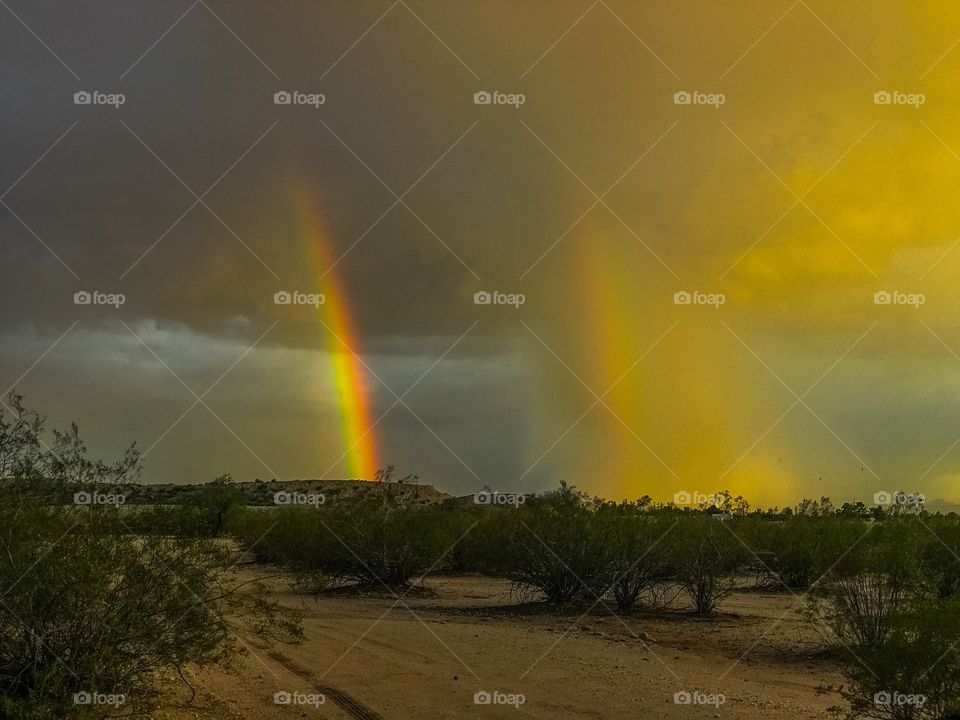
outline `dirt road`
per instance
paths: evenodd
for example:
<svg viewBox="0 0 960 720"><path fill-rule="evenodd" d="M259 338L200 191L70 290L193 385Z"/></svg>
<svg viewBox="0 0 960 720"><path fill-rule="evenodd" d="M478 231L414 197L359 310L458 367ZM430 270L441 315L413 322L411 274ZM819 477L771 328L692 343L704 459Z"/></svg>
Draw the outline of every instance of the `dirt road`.
<svg viewBox="0 0 960 720"><path fill-rule="evenodd" d="M818 637L798 618L799 599L786 594L739 593L724 602L720 616L705 621L680 612L620 619L599 605L583 616L586 607L561 613L536 605L519 603L505 581L471 576L430 578L427 593L412 593L399 599L385 592L374 596L330 595L314 599L276 585L278 599L303 611L307 640L299 646L251 647L233 673L217 670L192 673L190 680L199 691L192 707L184 707L185 690L172 684L154 717L173 720L214 717L245 718L323 718L331 720L402 720L417 718L696 718L828 718L826 710L837 699L816 694L816 685L840 681L833 666L820 655Z"/></svg>

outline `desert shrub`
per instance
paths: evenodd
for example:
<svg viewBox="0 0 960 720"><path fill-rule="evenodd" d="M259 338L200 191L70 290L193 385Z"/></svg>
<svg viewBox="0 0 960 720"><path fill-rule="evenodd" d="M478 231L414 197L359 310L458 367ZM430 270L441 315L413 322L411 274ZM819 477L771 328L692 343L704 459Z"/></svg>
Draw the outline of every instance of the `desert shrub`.
<svg viewBox="0 0 960 720"><path fill-rule="evenodd" d="M599 540L596 544L604 555L602 561L606 574L601 579L601 586L597 595L602 596L608 593L612 595L619 609L629 611L641 603L651 606L659 605L661 600L658 594L663 589L661 584L671 577L672 571L667 550L666 538L679 521L670 517L647 514L631 503L606 505L598 510L597 526L602 529Z"/></svg>
<svg viewBox="0 0 960 720"><path fill-rule="evenodd" d="M758 577L758 586L768 591L791 590L806 590L816 578L818 538L812 526L812 519L805 516L796 516L780 524L762 523L751 534L751 546L757 550L756 561L754 569Z"/></svg>
<svg viewBox="0 0 960 720"><path fill-rule="evenodd" d="M0 695L0 716L24 720L70 717L98 707L74 704L74 694L88 692L123 695L127 703L137 703L150 695L157 673L191 664L206 665L228 659L237 650L230 633L251 631L266 635L296 636L297 620L259 597L248 603L228 577L233 555L222 543L157 534L134 535L125 520L133 516L112 506L61 504L53 500L69 495L76 482L98 484L122 478L128 481L140 465L135 450L114 466L87 459L75 427L65 433L54 433L52 443L41 440L44 419L23 409L21 399L12 397L13 416L0 421L0 465L7 474L0 485ZM239 620L224 620L226 612Z"/></svg>
<svg viewBox="0 0 960 720"><path fill-rule="evenodd" d="M756 571L759 577L759 585L766 590L806 591L857 539L867 528L861 521L843 519L832 516L801 515L794 515L782 522L754 522L746 534L748 542L756 552Z"/></svg>
<svg viewBox="0 0 960 720"><path fill-rule="evenodd" d="M129 697L142 696L149 685L151 673L161 668L178 668L190 662L206 664L223 660L230 651L226 627L219 619L220 602L212 599L222 591L211 583L211 577L230 564L224 550L208 543L183 543L157 536L129 539L115 511L76 509L69 511L36 507L19 507L15 513L0 509L0 550L6 559L0 568L0 588L5 596L0 612L0 676L4 694L28 704L47 704L55 710L68 711L75 691L121 693Z"/></svg>
<svg viewBox="0 0 960 720"><path fill-rule="evenodd" d="M185 503L188 507L194 508L198 511L203 532L212 537L218 536L224 528L227 516L233 508L245 504L245 499L243 493L233 481L230 475L223 475L199 487L190 494Z"/></svg>
<svg viewBox="0 0 960 720"><path fill-rule="evenodd" d="M222 619L229 610L247 613L267 632L278 609L267 606L245 609L229 588L230 578L223 573L232 561L231 553L209 541L185 542L162 536L129 537L113 511L79 509L69 514L44 508L18 508L15 518L9 510L0 511L0 550L6 559L0 568L0 592L5 600L0 608L0 695L6 702L5 718L47 710L60 718L76 710L71 697L78 692L121 693L131 702L147 696L157 670L181 668L187 664L205 665L228 659L237 649L230 637L243 629Z"/></svg>
<svg viewBox="0 0 960 720"><path fill-rule="evenodd" d="M463 537L451 553L453 567L459 571L473 572L500 577L510 577L514 566L511 546L505 540L520 529L520 515L513 506L501 507L481 507L473 506L469 510L461 512L459 525L462 529Z"/></svg>
<svg viewBox="0 0 960 720"><path fill-rule="evenodd" d="M127 531L136 535L162 535L186 538L194 538L208 536L209 527L199 509L187 506L131 506L127 505L121 515L121 520Z"/></svg>
<svg viewBox="0 0 960 720"><path fill-rule="evenodd" d="M52 429L45 439L46 418L25 405L23 396L11 391L6 398L5 412L0 414L0 479L6 496L39 498L46 500L64 497L68 487L87 484L108 483L118 484L137 480L142 466L139 452L134 444L127 449L122 458L112 463L88 457L86 445L80 437L76 423L67 430Z"/></svg>
<svg viewBox="0 0 960 720"><path fill-rule="evenodd" d="M505 574L514 581L520 595L541 596L554 603L565 604L584 598L594 598L605 589L604 580L609 577L608 556L605 551L605 529L595 509L587 507L583 496L570 487L561 484L561 489L530 500L515 510L505 511L503 546Z"/></svg>
<svg viewBox="0 0 960 720"><path fill-rule="evenodd" d="M960 602L952 598L948 600L935 599L921 602L909 609L892 613L887 621L887 631L882 639L871 645L855 648L839 656L847 684L836 689L849 705L847 713L848 718L867 717L900 720L956 718L960 713Z"/></svg>
<svg viewBox="0 0 960 720"><path fill-rule="evenodd" d="M936 591L939 598L944 599L960 595L960 525L956 521L943 518L931 518L925 522L928 529L929 536L923 550L922 560L924 573L936 580Z"/></svg>
<svg viewBox="0 0 960 720"><path fill-rule="evenodd" d="M847 716L903 720L956 717L960 710L960 601L955 596L951 573L955 572L949 545L957 537L953 526L937 527L946 539L934 537L918 518L889 518L871 525L866 536L861 533L835 561L810 594L809 614L835 648L846 683L835 690L848 702Z"/></svg>
<svg viewBox="0 0 960 720"><path fill-rule="evenodd" d="M421 573L441 567L455 540L451 519L436 508L403 506L390 495L374 493L358 493L349 499L345 498L329 508L328 519L324 523L321 544L316 548L320 567L334 578L364 584L404 585Z"/></svg>
<svg viewBox="0 0 960 720"><path fill-rule="evenodd" d="M390 493L362 491L315 507L287 507L264 511L248 510L229 518L228 527L261 561L277 563L301 571L322 571L334 581L393 587L407 584L424 572L444 568L457 537L458 524L454 516L434 507L407 506Z"/></svg>
<svg viewBox="0 0 960 720"><path fill-rule="evenodd" d="M720 601L732 593L736 585L737 573L745 566L749 550L722 524L729 521L700 516L682 519L676 529L671 533L670 554L677 582L688 595L694 611L697 615L712 615Z"/></svg>
<svg viewBox="0 0 960 720"><path fill-rule="evenodd" d="M259 562L289 565L295 567L306 567L306 548L309 537L317 533L316 518L309 509L296 507L280 509L264 509L238 506L228 513L224 522L226 532L235 538L241 548L252 553Z"/></svg>
<svg viewBox="0 0 960 720"><path fill-rule="evenodd" d="M814 619L825 623L838 643L854 651L879 645L887 639L894 614L906 612L917 603L930 597L936 585L936 579L925 572L922 561L923 551L927 538L924 529L913 520L889 520L873 527L867 536L847 550L822 579L810 595L810 612Z"/></svg>

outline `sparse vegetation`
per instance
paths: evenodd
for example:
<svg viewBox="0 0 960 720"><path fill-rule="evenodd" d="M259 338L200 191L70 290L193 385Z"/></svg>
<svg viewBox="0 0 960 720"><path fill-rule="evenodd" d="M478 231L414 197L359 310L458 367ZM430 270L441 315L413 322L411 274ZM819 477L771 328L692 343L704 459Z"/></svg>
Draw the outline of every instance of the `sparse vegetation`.
<svg viewBox="0 0 960 720"><path fill-rule="evenodd" d="M83 714L71 696L88 691L121 693L135 707L149 701L158 673L225 662L238 652L236 637L249 633L275 639L295 639L300 632L296 617L267 599L263 587L238 585L228 573L243 549L259 562L277 565L292 591L316 596L351 584L367 591L399 592L433 572L477 573L508 578L523 600L588 609L599 604L622 612L687 613L707 617L723 612L725 599L740 588L805 595L807 621L816 629L848 681L832 691L845 701L843 714L881 718L949 718L960 712L960 526L955 516L931 516L918 505L893 509L846 502L838 508L826 497L783 510L752 510L744 498L722 491L691 508L656 504L648 497L617 503L593 499L565 483L553 492L477 503L472 498L430 502L412 475L396 481L392 466L385 467L376 484L364 486L285 485L260 481L239 485L226 476L187 491L160 488L139 494L141 504L109 501L136 486L140 460L134 446L115 464L89 460L76 427L44 439L44 419L11 395L13 412L0 418L0 556L0 716L35 720Z"/></svg>

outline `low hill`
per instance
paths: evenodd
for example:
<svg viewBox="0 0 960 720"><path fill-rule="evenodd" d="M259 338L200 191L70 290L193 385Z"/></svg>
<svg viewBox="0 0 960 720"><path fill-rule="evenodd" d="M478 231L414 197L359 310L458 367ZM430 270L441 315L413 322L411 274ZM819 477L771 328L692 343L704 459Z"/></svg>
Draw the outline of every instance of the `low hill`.
<svg viewBox="0 0 960 720"><path fill-rule="evenodd" d="M439 504L451 496L436 489L431 485L415 483L393 483L353 480L296 479L292 480L280 480L241 482L235 484L245 497L247 506L272 506L276 504L274 498L277 493L321 493L329 498L351 495L359 491L376 491L394 494L405 499L424 504ZM110 492L125 494L127 505L138 504L176 505L185 503L195 491L205 484L129 484L109 487Z"/></svg>

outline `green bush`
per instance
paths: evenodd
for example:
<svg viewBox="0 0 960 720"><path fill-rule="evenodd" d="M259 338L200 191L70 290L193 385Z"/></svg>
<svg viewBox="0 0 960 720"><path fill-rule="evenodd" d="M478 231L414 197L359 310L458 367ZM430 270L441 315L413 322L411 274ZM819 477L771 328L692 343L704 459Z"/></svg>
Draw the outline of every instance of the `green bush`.
<svg viewBox="0 0 960 720"><path fill-rule="evenodd" d="M187 499L187 506L196 509L199 515L202 531L210 537L216 537L222 532L228 515L232 509L245 504L243 493L233 481L230 475L223 475L193 491Z"/></svg>
<svg viewBox="0 0 960 720"><path fill-rule="evenodd" d="M842 671L848 683L836 689L848 703L847 716L901 719L955 717L960 708L960 603L943 589L950 585L943 572L953 567L936 546L949 547L930 533L917 518L890 518L869 526L869 532L851 545L812 590L808 615L818 624L823 623L829 630L828 638L836 647ZM952 532L945 537L956 538Z"/></svg>
<svg viewBox="0 0 960 720"><path fill-rule="evenodd" d="M756 552L756 569L760 586L768 590L805 591L840 558L847 549L856 543L858 537L866 531L867 525L862 521L842 519L835 516L795 515L781 522L753 521L744 535L750 545Z"/></svg>
<svg viewBox="0 0 960 720"><path fill-rule="evenodd" d="M954 520L938 517L924 521L929 533L924 545L922 559L924 573L935 579L937 596L942 599L952 598L960 595L960 523Z"/></svg>
<svg viewBox="0 0 960 720"><path fill-rule="evenodd" d="M138 535L162 535L185 538L205 537L209 535L209 526L199 508L185 506L125 506L120 518L126 531Z"/></svg>
<svg viewBox="0 0 960 720"><path fill-rule="evenodd" d="M360 492L315 506L281 508L260 511L248 509L229 518L228 528L263 561L284 565L300 571L320 571L336 582L350 582L371 586L385 585L390 588L407 584L426 571L444 568L450 561L450 553L458 536L458 518L435 507L405 506L390 493Z"/></svg>
<svg viewBox="0 0 960 720"><path fill-rule="evenodd" d="M899 612L906 612L918 603L934 595L938 579L926 572L922 560L928 537L927 532L913 520L890 520L872 526L868 534L852 546L839 558L810 595L812 617L825 623L841 645L855 650L876 646L887 640L893 616Z"/></svg>
<svg viewBox="0 0 960 720"><path fill-rule="evenodd" d="M140 466L135 450L114 466L87 459L76 428L42 441L43 418L24 409L20 397L12 396L13 418L0 417L0 466L5 474L0 485L0 684L0 716L20 720L46 720L105 711L104 706L75 704L74 694L87 693L122 696L127 714L150 695L157 672L224 661L238 650L230 638L240 631L296 637L299 627L295 618L257 597L251 605L237 595L227 572L233 563L233 554L223 543L154 532L135 535L131 528L147 518L107 504L61 504L74 488L131 478ZM228 623L223 617L228 612L239 619Z"/></svg>
<svg viewBox="0 0 960 720"><path fill-rule="evenodd" d="M960 712L960 601L935 599L921 602L905 610L896 610L887 617L887 629L882 639L870 645L850 648L839 656L848 683L836 690L850 705L846 714L848 718L867 717L901 720L956 718Z"/></svg>
<svg viewBox="0 0 960 720"><path fill-rule="evenodd" d="M743 569L748 559L749 552L731 531L722 525L730 520L712 518L708 516L697 516L682 519L672 534L670 554L677 582L688 595L694 612L698 615L712 615L720 601L732 593L736 585L738 571Z"/></svg>
<svg viewBox="0 0 960 720"><path fill-rule="evenodd" d="M523 596L542 597L553 603L565 604L586 598L595 598L606 590L605 580L609 578L609 557L605 551L606 529L593 508L587 508L583 495L563 484L559 490L528 501L516 509L500 511L505 521L501 541L505 575L514 581L518 592Z"/></svg>
<svg viewBox="0 0 960 720"><path fill-rule="evenodd" d="M72 709L72 693L86 691L124 694L128 698L141 697L150 685L150 674L160 668L178 668L192 662L202 665L223 660L231 650L227 627L218 619L222 604L211 578L229 565L230 559L223 549L209 542L185 543L155 535L129 539L116 511L84 508L67 510L21 506L16 512L0 509L0 549L6 561L0 565L0 588L5 598L0 610L0 678L3 694L28 704L43 705L64 713Z"/></svg>
<svg viewBox="0 0 960 720"><path fill-rule="evenodd" d="M639 604L658 605L652 594L673 575L668 549L670 545L669 536L679 522L676 518L645 513L633 503L616 504L599 508L597 525L602 529L598 541L594 543L603 554L602 565L606 571L598 595L611 594L620 610L629 611Z"/></svg>
<svg viewBox="0 0 960 720"><path fill-rule="evenodd" d="M394 500L393 496L376 493L358 493L353 497L339 500L321 513L327 517L322 522L323 531L312 556L320 568L337 580L369 585L382 584L392 587L406 584L425 571L442 567L456 538L454 522L438 508L405 506Z"/></svg>

